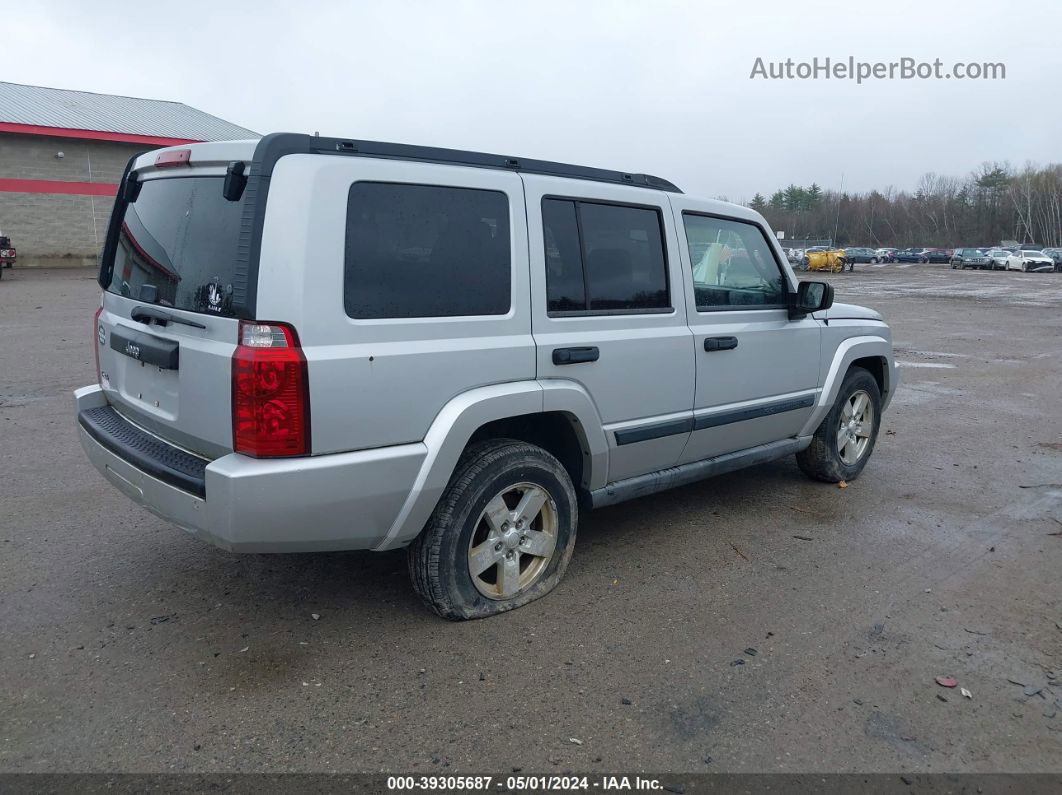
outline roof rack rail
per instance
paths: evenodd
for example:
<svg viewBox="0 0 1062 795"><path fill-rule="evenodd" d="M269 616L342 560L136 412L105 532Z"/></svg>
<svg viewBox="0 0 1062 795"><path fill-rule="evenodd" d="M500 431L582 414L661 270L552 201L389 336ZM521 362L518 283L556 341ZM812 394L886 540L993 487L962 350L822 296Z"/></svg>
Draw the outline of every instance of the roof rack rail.
<svg viewBox="0 0 1062 795"><path fill-rule="evenodd" d="M450 164L538 174L628 185L677 193L683 192L670 181L648 174L630 173L554 162L459 150L382 142L314 136L294 133L272 133L261 138L255 150L253 172L269 177L278 159L286 155L299 153L356 156Z"/></svg>

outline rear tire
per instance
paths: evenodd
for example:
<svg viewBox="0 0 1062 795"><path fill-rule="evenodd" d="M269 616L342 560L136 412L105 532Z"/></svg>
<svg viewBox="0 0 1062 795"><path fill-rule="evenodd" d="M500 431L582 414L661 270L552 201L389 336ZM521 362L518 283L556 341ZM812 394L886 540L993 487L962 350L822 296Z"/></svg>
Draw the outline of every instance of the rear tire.
<svg viewBox="0 0 1062 795"><path fill-rule="evenodd" d="M801 470L810 477L820 481L834 483L856 479L863 470L873 451L880 426L881 408L881 394L876 380L868 371L860 367L852 367L845 376L835 403L816 431L810 446L796 455L797 462ZM849 413L854 399L859 406L864 396L867 408L860 414L862 420L853 424ZM847 441L853 434L858 441L852 447L848 447Z"/></svg>
<svg viewBox="0 0 1062 795"><path fill-rule="evenodd" d="M482 618L517 608L549 593L562 579L574 550L578 519L577 497L569 475L557 459L542 448L516 440L498 439L474 444L465 451L427 525L408 549L408 566L415 591L434 612L450 621ZM518 509L530 504L524 515Z"/></svg>

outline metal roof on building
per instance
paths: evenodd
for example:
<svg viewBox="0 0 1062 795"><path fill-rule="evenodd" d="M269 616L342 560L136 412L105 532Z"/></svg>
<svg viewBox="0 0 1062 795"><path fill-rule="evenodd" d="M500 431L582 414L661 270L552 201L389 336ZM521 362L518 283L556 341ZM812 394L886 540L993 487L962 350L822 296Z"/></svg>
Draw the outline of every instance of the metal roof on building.
<svg viewBox="0 0 1062 795"><path fill-rule="evenodd" d="M256 133L179 102L138 98L0 82L0 123L20 124L45 127L96 131L203 141L243 139L260 137Z"/></svg>

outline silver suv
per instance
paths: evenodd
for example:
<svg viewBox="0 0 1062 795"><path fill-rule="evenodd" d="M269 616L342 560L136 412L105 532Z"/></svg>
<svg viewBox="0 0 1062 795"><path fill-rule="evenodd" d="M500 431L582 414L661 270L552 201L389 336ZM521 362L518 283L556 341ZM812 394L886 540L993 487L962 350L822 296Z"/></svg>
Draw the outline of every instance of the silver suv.
<svg viewBox="0 0 1062 795"><path fill-rule="evenodd" d="M487 616L531 602L557 586L573 552L579 513L792 454L807 475L827 483L857 478L872 453L883 412L898 385L889 328L875 311L835 303L828 283L798 282L763 218L749 208L687 196L670 182L650 176L476 153L278 133L256 141L197 144L139 155L126 168L109 228L99 280L104 292L96 320L98 383L75 392L81 441L91 462L119 490L160 517L229 551L254 552L407 548L413 586L433 610L451 620Z"/></svg>

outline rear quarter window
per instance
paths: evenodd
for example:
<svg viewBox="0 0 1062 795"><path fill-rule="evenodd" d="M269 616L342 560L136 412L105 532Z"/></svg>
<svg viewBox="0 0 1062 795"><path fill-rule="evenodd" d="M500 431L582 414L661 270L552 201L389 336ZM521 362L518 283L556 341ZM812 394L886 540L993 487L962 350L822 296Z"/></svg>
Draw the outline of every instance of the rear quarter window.
<svg viewBox="0 0 1062 795"><path fill-rule="evenodd" d="M511 253L508 197L501 191L412 184L361 182L352 184L348 196L344 278L344 304L347 315L356 319L408 318L498 315L507 313L511 305Z"/></svg>

